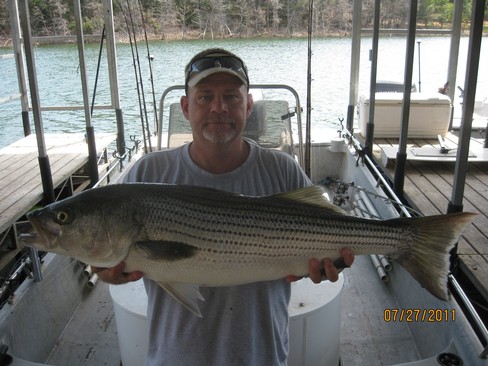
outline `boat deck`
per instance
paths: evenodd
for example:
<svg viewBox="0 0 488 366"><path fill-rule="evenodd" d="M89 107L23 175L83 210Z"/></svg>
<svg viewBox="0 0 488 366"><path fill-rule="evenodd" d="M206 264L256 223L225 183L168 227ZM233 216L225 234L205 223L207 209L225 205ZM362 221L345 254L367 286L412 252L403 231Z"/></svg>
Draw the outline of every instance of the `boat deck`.
<svg viewBox="0 0 488 366"><path fill-rule="evenodd" d="M121 366L121 361L115 317L112 300L109 294L109 285L99 280L93 289L89 290L87 287L84 291L84 301L82 301L67 325L45 363L48 365L53 365L57 366L62 365L81 366L96 365L117 366Z"/></svg>
<svg viewBox="0 0 488 366"><path fill-rule="evenodd" d="M473 131L470 147L470 154L464 196L464 210L479 213L473 225L469 227L462 237L458 245L458 252L461 270L471 281L484 298L488 302L488 160L488 150L483 148L484 133ZM436 153L441 150L437 139L409 139L404 190L405 197L413 207L425 215L446 213L451 196L455 166L456 149L458 138L458 132L454 131L446 136L445 146L453 149L447 154ZM398 139L375 139L374 155L382 164L385 168L385 172L393 179L395 170L395 157L398 146Z"/></svg>
<svg viewBox="0 0 488 366"><path fill-rule="evenodd" d="M378 277L373 264L368 256L358 256L353 266L343 272L345 279L343 293L341 297L341 318L340 349L341 365L348 366L369 364L388 365L420 360L426 357L431 357L431 353L421 349L432 345L418 344L412 332L412 324L405 321L386 321L384 315L386 309L398 309L404 306L394 295L395 284L404 286L401 268L397 266L391 273L391 280L387 283L382 282ZM117 326L112 301L106 284L99 280L91 290L83 289L82 300L53 347L49 349L48 357L36 361L54 365L120 365L121 360ZM450 326L451 322L430 323L426 322L428 326L437 328L440 340L446 333L446 327ZM438 308L421 301L418 306L414 300L416 308L421 306L432 309ZM70 266L66 273L77 273L79 269L75 271ZM64 272L60 275L56 270L56 277L61 277L65 281ZM83 287L86 279L76 282ZM40 283L48 285L49 281L45 279ZM456 325L460 323L461 313L456 321ZM52 292L45 295L52 297ZM409 309L415 307L404 305ZM79 264L72 266L78 268ZM417 322L421 325L425 322Z"/></svg>
<svg viewBox="0 0 488 366"><path fill-rule="evenodd" d="M30 135L0 149L0 194L2 198L0 202L0 233L5 231L43 198L43 192L39 169L36 135ZM88 150L84 134L45 134L45 141L50 163L53 182L55 188L63 184L88 162ZM115 138L114 134L97 134L96 143L97 149L100 154Z"/></svg>
<svg viewBox="0 0 488 366"><path fill-rule="evenodd" d="M389 293L388 288L378 278L375 271L372 271L373 265L367 256L357 256L354 266L344 272L345 280L341 301L341 366L354 366L367 364L388 365L418 360L417 348L409 332L408 323L402 322L385 322L382 310L389 308L394 309L398 306ZM70 320L45 363L49 365L64 365L79 366L96 365L119 366L121 361L116 322L108 284L99 281L91 291L86 290L85 299Z"/></svg>

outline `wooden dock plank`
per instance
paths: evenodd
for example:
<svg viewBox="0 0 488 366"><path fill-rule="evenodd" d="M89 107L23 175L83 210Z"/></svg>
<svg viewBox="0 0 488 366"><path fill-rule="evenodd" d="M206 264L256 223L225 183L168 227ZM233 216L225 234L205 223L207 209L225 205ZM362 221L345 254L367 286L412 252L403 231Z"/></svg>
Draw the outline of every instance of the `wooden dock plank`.
<svg viewBox="0 0 488 366"><path fill-rule="evenodd" d="M463 203L465 211L471 211L479 214L472 226L467 229L463 236L466 240L470 242L472 247L476 249L481 254L488 254L488 233L486 229L488 226L488 198L486 194L488 180L485 174L473 166L469 166L468 169L465 184L465 188L463 197L464 199ZM452 181L454 171L454 164L440 164L437 168L437 173L445 179ZM451 181L450 190L453 184ZM482 182L483 178L487 182Z"/></svg>
<svg viewBox="0 0 488 366"><path fill-rule="evenodd" d="M7 147L0 149L0 194L2 198L0 205L0 232L4 231L9 227L34 205L41 200L43 195L38 160L37 139L32 135L15 142ZM58 186L87 163L88 159L88 148L83 134L47 134L45 138L54 187ZM99 153L114 140L114 134L99 134L96 138L97 149Z"/></svg>
<svg viewBox="0 0 488 366"><path fill-rule="evenodd" d="M8 189L15 182L23 177L23 176L32 172L37 173L38 169L38 165L37 154L33 153L29 153L31 154L14 155L6 161L8 166L1 170L0 179L0 190L2 190L2 193L6 194L9 191L3 191Z"/></svg>
<svg viewBox="0 0 488 366"><path fill-rule="evenodd" d="M33 205L42 199L42 183L36 156L35 160L36 164L33 169L22 168L10 175L7 186L0 188L4 198L1 205L2 210L7 211L18 217L22 216L26 212L24 207ZM87 162L87 157L82 154L53 154L50 158L51 172L53 179L53 185L56 187L63 183L71 174L82 167ZM23 205L18 203L24 203Z"/></svg>
<svg viewBox="0 0 488 366"><path fill-rule="evenodd" d="M485 299L488 299L488 256L474 255L459 255L462 270L473 283L478 283L479 285L477 287L480 292Z"/></svg>
<svg viewBox="0 0 488 366"><path fill-rule="evenodd" d="M407 158L412 161L426 161L449 162L455 162L457 157L457 148L459 139L456 133L448 133L444 140L444 144L448 151L441 154L441 148L438 140L434 139L409 139L406 150ZM471 162L488 162L488 150L483 147L484 143L484 139L480 137L476 134L477 137L472 137L470 145L468 159ZM396 159L396 153L398 150L398 140L390 139L385 143L383 138L381 141L375 141L381 151L381 163L386 167L389 161Z"/></svg>
<svg viewBox="0 0 488 366"><path fill-rule="evenodd" d="M407 196L419 209L423 214L428 215L442 213L446 213L449 202L451 198L453 171L444 164L423 164L419 169L418 164L413 163L408 165L415 168L415 173L412 174L411 169L407 169L407 174L410 178L411 184L405 186L405 192ZM465 231L463 238L469 243L476 253L482 254L486 254L488 241L486 229L488 226L488 202L485 196L479 193L468 184L465 187L463 206L465 211L475 212L479 214L472 225Z"/></svg>
<svg viewBox="0 0 488 366"><path fill-rule="evenodd" d="M488 300L488 163L480 159L470 159L464 188L463 201L464 211L477 212L478 216L473 223L467 228L458 244L458 253L460 261L460 266L483 296ZM421 159L407 159L404 189L404 195L410 203L424 215L446 213L451 196L455 166L455 159ZM393 179L395 167L395 155L393 151L398 148L398 140L392 139L375 140L375 157L385 165L385 172ZM439 147L438 141L434 140L415 139L408 141L408 147L421 146ZM448 133L445 144L449 147L457 145L457 136ZM479 153L483 142L477 138L471 140L471 147ZM387 164L381 156L382 150L389 145L389 156ZM487 155L486 151L479 155Z"/></svg>

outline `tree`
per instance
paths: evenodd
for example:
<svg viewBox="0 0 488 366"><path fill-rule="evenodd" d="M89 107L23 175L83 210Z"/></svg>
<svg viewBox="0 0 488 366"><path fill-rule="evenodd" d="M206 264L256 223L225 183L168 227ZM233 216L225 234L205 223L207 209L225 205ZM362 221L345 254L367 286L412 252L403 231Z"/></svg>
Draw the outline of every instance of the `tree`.
<svg viewBox="0 0 488 366"><path fill-rule="evenodd" d="M122 7L128 7L127 2L131 4L133 18L138 17L138 27L142 26L139 6L142 7L146 28L150 36L164 38L170 34L182 37L220 37L239 36L248 37L265 34L286 35L304 34L307 30L309 0L114 0L114 11L116 30L127 34L124 17L127 13ZM29 0L32 33L36 36L75 34L73 0ZM315 0L314 19L314 30L317 35L348 32L351 30L352 6L353 0ZM452 20L453 0L419 0L418 9L418 22L427 27L442 27L449 26ZM384 27L393 28L405 27L410 4L410 0L382 0L380 24ZM85 33L97 33L102 31L103 21L101 0L82 0L82 13ZM10 30L6 1L1 1L0 6L0 36L8 37ZM374 0L363 0L362 26L366 28L372 27ZM471 14L471 0L464 0L463 21L469 22ZM488 20L488 10L484 17Z"/></svg>
<svg viewBox="0 0 488 366"><path fill-rule="evenodd" d="M191 28L198 23L198 2L194 0L174 0L174 8L177 22L180 27L183 37L185 37L187 30L187 28Z"/></svg>

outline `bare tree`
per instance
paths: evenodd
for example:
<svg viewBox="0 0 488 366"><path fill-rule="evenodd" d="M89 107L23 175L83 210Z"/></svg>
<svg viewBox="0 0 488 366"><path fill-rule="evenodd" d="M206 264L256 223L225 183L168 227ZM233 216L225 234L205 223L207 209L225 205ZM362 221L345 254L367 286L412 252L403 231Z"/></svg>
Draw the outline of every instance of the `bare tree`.
<svg viewBox="0 0 488 366"><path fill-rule="evenodd" d="M145 16L145 24L150 36L159 36L164 38L169 34L185 38L194 36L214 38L218 37L241 36L246 37L271 33L288 35L303 34L307 29L309 0L115 0L114 4L115 24L118 31L126 32L125 27L124 14L120 6L127 1L131 3L131 7L137 8L141 3ZM34 35L38 36L59 35L74 33L72 0L30 0L31 27ZM352 5L353 0L315 0L314 17L314 28L315 34L321 35L351 31ZM419 20L424 26L437 27L450 23L452 15L452 0L420 0L418 12ZM409 0L381 0L381 23L383 27L404 27L408 12ZM100 0L83 0L82 8L85 33L99 32L103 24L103 20ZM362 27L371 27L373 20L373 0L363 0ZM10 33L6 1L0 1L0 37ZM470 3L466 0L463 16L469 23L470 14L469 9ZM484 17L488 19L488 10Z"/></svg>

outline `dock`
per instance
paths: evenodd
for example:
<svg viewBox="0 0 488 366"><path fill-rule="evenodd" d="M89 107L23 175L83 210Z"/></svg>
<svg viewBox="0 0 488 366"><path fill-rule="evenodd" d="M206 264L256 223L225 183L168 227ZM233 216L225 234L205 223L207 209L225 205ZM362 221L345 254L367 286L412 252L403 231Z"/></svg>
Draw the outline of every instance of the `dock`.
<svg viewBox="0 0 488 366"><path fill-rule="evenodd" d="M407 159L404 188L404 196L413 208L425 215L443 214L447 212L448 205L451 199L456 157L456 148L458 139L457 131L452 131L445 137L444 144L448 151L440 152L441 147L438 139L409 139L407 146ZM470 146L468 161L468 169L464 194L463 211L479 213L473 224L469 226L458 243L459 268L476 288L484 299L488 302L488 156L487 149L483 149L483 135L478 131L473 131ZM395 169L395 159L398 148L399 139L375 139L374 154L376 159L384 168L385 173L393 180Z"/></svg>
<svg viewBox="0 0 488 366"><path fill-rule="evenodd" d="M6 232L27 212L42 200L43 192L38 159L37 141L35 135L30 135L0 149L0 233ZM45 141L50 163L53 182L55 188L70 184L70 180L88 161L88 149L83 133L74 134L45 134ZM96 136L97 153L102 154L105 150L115 139L115 134L102 133Z"/></svg>

